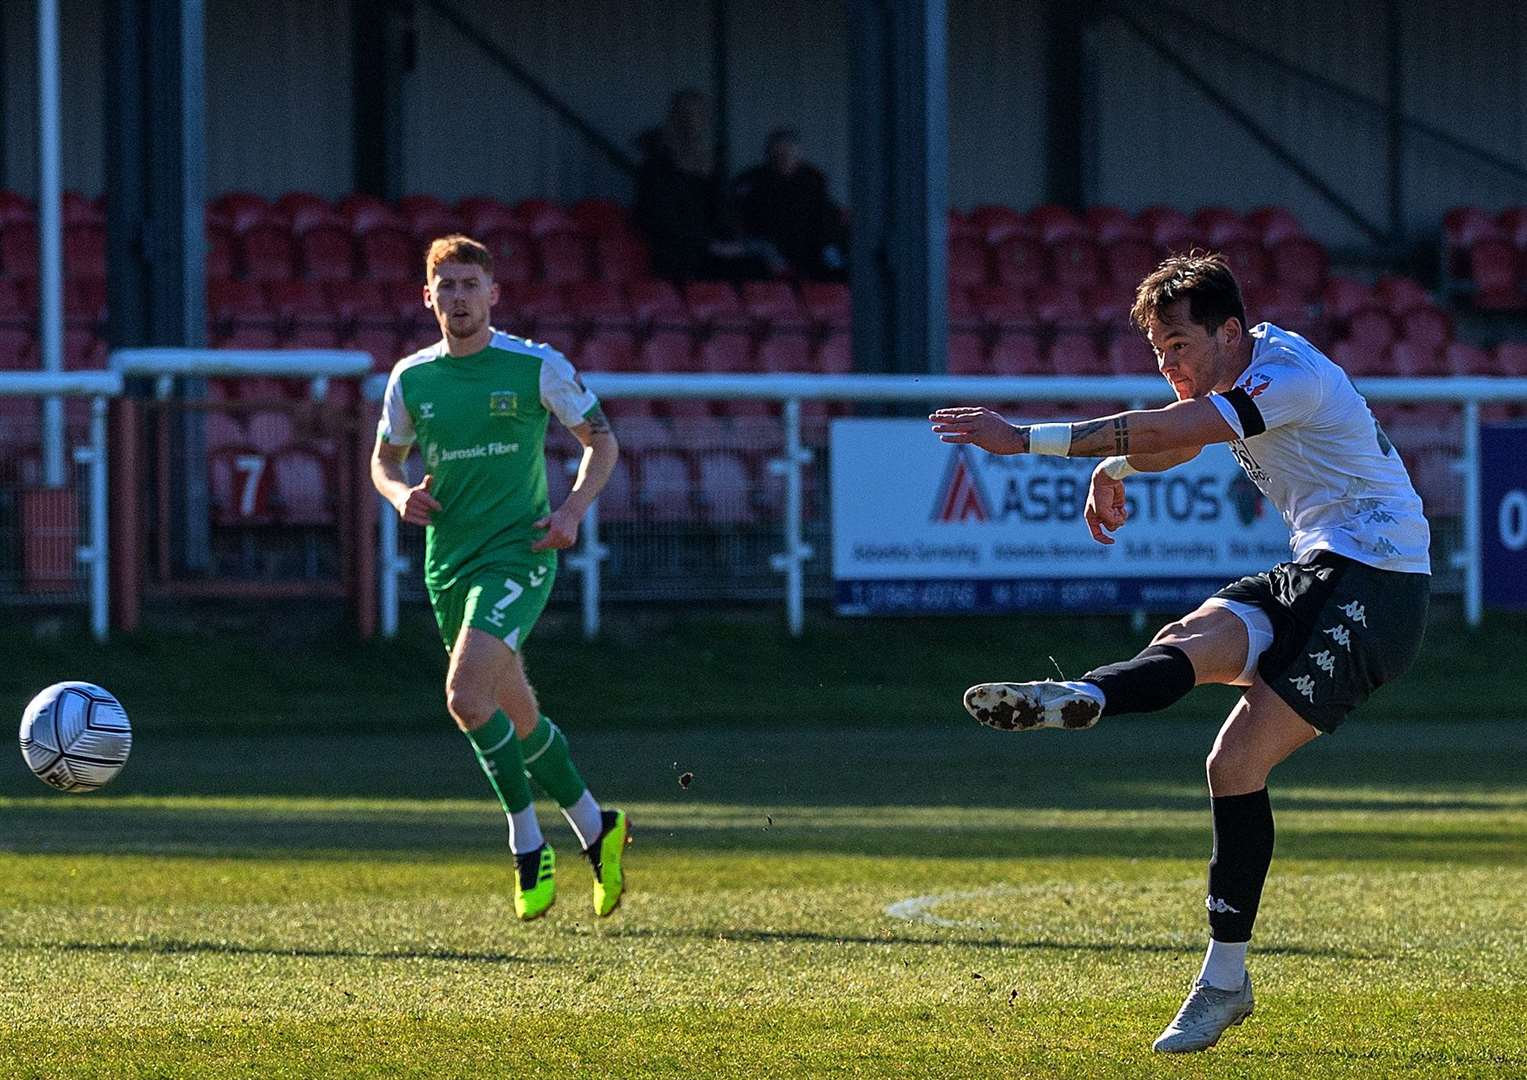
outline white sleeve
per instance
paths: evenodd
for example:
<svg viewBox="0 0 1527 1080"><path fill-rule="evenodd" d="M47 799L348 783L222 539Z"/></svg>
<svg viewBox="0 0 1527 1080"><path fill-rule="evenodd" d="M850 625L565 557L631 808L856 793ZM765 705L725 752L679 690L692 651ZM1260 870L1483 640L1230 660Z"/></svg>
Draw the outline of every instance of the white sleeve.
<svg viewBox="0 0 1527 1080"><path fill-rule="evenodd" d="M404 446L413 444L416 436L413 422L404 402L399 366L394 368L389 378L383 400L381 415L378 426L378 434L382 442Z"/></svg>
<svg viewBox="0 0 1527 1080"><path fill-rule="evenodd" d="M571 363L559 352L548 349L540 369L540 394L543 404L566 426L570 428L583 423L587 415L598 403L597 397L583 385Z"/></svg>
<svg viewBox="0 0 1527 1080"><path fill-rule="evenodd" d="M1287 356L1272 356L1253 365L1233 389L1221 394L1210 394L1210 399L1239 438L1251 438L1273 428L1304 422L1313 416L1321 404L1324 393L1319 374L1307 365Z"/></svg>

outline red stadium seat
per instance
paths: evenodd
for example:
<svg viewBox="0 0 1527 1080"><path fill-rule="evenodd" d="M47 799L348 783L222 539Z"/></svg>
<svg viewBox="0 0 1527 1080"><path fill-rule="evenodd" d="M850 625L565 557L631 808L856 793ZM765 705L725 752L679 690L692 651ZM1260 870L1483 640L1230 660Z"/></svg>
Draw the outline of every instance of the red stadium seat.
<svg viewBox="0 0 1527 1080"><path fill-rule="evenodd" d="M1146 228L1128 212L1117 206L1103 205L1093 205L1086 210L1085 217L1093 238L1099 246L1105 248L1123 241L1149 243L1150 237Z"/></svg>
<svg viewBox="0 0 1527 1080"><path fill-rule="evenodd" d="M1114 283L1133 288L1158 265L1157 248L1147 239L1123 238L1106 245L1103 254L1106 279Z"/></svg>
<svg viewBox="0 0 1527 1080"><path fill-rule="evenodd" d="M660 279L643 279L630 282L626 288L627 303L637 323L642 325L653 324L672 326L687 326L689 320L688 311L683 299L671 283Z"/></svg>
<svg viewBox="0 0 1527 1080"><path fill-rule="evenodd" d="M578 224L562 206L549 200L538 198L531 198L520 201L515 207L516 212L524 222L527 230L533 237L542 238L555 233L564 232L577 232Z"/></svg>
<svg viewBox="0 0 1527 1080"><path fill-rule="evenodd" d="M1069 207L1050 204L1042 204L1031 209L1027 217L1042 244L1052 247L1060 241L1089 234L1084 221Z"/></svg>
<svg viewBox="0 0 1527 1080"><path fill-rule="evenodd" d="M65 318L71 325L82 325L92 329L104 321L106 316L107 294L107 284L104 278L87 277L64 281L63 300Z"/></svg>
<svg viewBox="0 0 1527 1080"><path fill-rule="evenodd" d="M1395 374L1408 377L1421 376L1437 376L1451 374L1442 345L1421 344L1402 339L1393 345L1390 352L1390 365Z"/></svg>
<svg viewBox="0 0 1527 1080"><path fill-rule="evenodd" d="M22 225L35 226L35 212L31 201L18 193L6 190L0 190L0 231L11 225Z"/></svg>
<svg viewBox="0 0 1527 1080"><path fill-rule="evenodd" d="M1345 338L1379 353L1383 353L1398 336L1394 322L1387 312L1377 307L1366 307L1355 312L1347 319Z"/></svg>
<svg viewBox="0 0 1527 1080"><path fill-rule="evenodd" d="M951 241L957 240L962 241L974 240L979 243L982 239L982 233L979 226L956 208L950 207L947 212L946 219L946 237Z"/></svg>
<svg viewBox="0 0 1527 1080"><path fill-rule="evenodd" d="M535 276L535 259L530 237L521 229L498 228L476 234L494 259L494 279L501 285L532 281Z"/></svg>
<svg viewBox="0 0 1527 1080"><path fill-rule="evenodd" d="M995 205L984 205L973 208L968 219L981 240L989 247L996 247L1011 236L1026 235L1037 238L1032 225L1020 214L1010 207Z"/></svg>
<svg viewBox="0 0 1527 1080"><path fill-rule="evenodd" d="M66 371L93 370L103 369L106 363L107 349L105 341L94 334L90 329L72 327L65 329L63 343L63 366Z"/></svg>
<svg viewBox="0 0 1527 1080"><path fill-rule="evenodd" d="M214 347L225 349L275 349L278 345L278 337L274 325L264 327L234 324L227 332L216 335L213 340Z"/></svg>
<svg viewBox="0 0 1527 1080"><path fill-rule="evenodd" d="M208 282L206 287L209 312L214 323L227 332L239 327L274 331L277 321L276 313L269 306L264 288L254 281L214 280Z"/></svg>
<svg viewBox="0 0 1527 1080"><path fill-rule="evenodd" d="M357 242L363 278L375 281L417 282L422 279L424 269L415 240L407 231L378 227L359 235Z"/></svg>
<svg viewBox="0 0 1527 1080"><path fill-rule="evenodd" d="M348 219L330 202L315 193L298 191L284 193L275 201L275 207L285 218L292 232L299 235L316 226L334 226L344 228L348 226Z"/></svg>
<svg viewBox="0 0 1527 1080"><path fill-rule="evenodd" d="M984 348L979 335L972 333L951 333L948 337L946 351L946 372L952 375L980 375L989 373Z"/></svg>
<svg viewBox="0 0 1527 1080"><path fill-rule="evenodd" d="M504 230L525 232L524 219L509 205L495 198L487 196L470 196L458 201L455 208L463 220L468 234L480 238L487 233Z"/></svg>
<svg viewBox="0 0 1527 1080"><path fill-rule="evenodd" d="M757 352L757 365L760 370L768 372L809 372L811 368L810 342L805 334L790 332L776 332L767 335L760 340Z"/></svg>
<svg viewBox="0 0 1527 1080"><path fill-rule="evenodd" d="M1050 367L1059 375L1093 375L1110 373L1110 367L1099 350L1096 341L1089 333L1059 333L1049 349Z"/></svg>
<svg viewBox="0 0 1527 1080"><path fill-rule="evenodd" d="M248 446L257 452L271 454L285 447L293 441L294 433L291 414L285 411L273 410L260 410L249 415L245 424ZM247 387L241 384L240 390L242 398ZM244 385L254 381L244 380Z"/></svg>
<svg viewBox="0 0 1527 1080"><path fill-rule="evenodd" d="M242 234L255 226L269 223L273 220L280 221L282 217L265 198L250 192L232 191L218 196L211 204L211 210L227 221L235 233Z"/></svg>
<svg viewBox="0 0 1527 1080"><path fill-rule="evenodd" d="M558 317L568 317L562 292L556 285L544 282L529 282L500 288L500 306L493 311L497 317L502 309L517 326L542 320L559 321Z"/></svg>
<svg viewBox="0 0 1527 1080"><path fill-rule="evenodd" d="M103 225L80 224L65 227L63 231L63 258L66 272L72 276L106 278L106 233Z"/></svg>
<svg viewBox="0 0 1527 1080"><path fill-rule="evenodd" d="M1264 206L1253 210L1245 215L1245 221L1255 232L1264 246L1269 248L1285 240L1305 235L1302 224L1294 214L1284 207L1272 206Z"/></svg>
<svg viewBox="0 0 1527 1080"><path fill-rule="evenodd" d="M1492 374L1494 362L1487 351L1477 346L1463 342L1453 341L1448 343L1444 351L1446 367L1450 374L1458 376L1470 376Z"/></svg>
<svg viewBox="0 0 1527 1080"><path fill-rule="evenodd" d="M418 240L425 244L441 236L462 232L465 226L464 216L437 196L426 194L415 194L400 198L396 204L396 209L406 222L409 232Z"/></svg>
<svg viewBox="0 0 1527 1080"><path fill-rule="evenodd" d="M588 280L591 276L587 241L581 234L568 231L559 231L541 234L537 243L538 258L542 278L548 282L563 283Z"/></svg>
<svg viewBox="0 0 1527 1080"><path fill-rule="evenodd" d="M650 272L650 256L645 243L638 235L624 227L595 233L593 240L594 268L598 277L604 280L619 283L630 282L646 277Z"/></svg>
<svg viewBox="0 0 1527 1080"><path fill-rule="evenodd" d="M1452 338L1452 323L1447 313L1429 303L1410 309L1400 318L1400 337L1408 343L1426 350L1440 350Z"/></svg>
<svg viewBox="0 0 1527 1080"><path fill-rule="evenodd" d="M537 324L532 333L522 335L536 342L550 346L567 357L576 356L580 351L581 347L579 335L572 329L549 323L545 325Z"/></svg>
<svg viewBox="0 0 1527 1080"><path fill-rule="evenodd" d="M661 330L650 334L642 344L639 353L639 365L641 370L652 372L684 372L696 370L692 339L688 333L680 331Z"/></svg>
<svg viewBox="0 0 1527 1080"><path fill-rule="evenodd" d="M0 273L12 278L37 277L39 270L39 251L37 234L34 226L29 224L10 224L0 230Z"/></svg>
<svg viewBox="0 0 1527 1080"><path fill-rule="evenodd" d="M1239 213L1227 207L1217 206L1201 207L1193 216L1194 230L1202 236L1210 247L1219 250L1234 241L1252 240L1260 243L1260 238L1254 229L1244 221Z"/></svg>
<svg viewBox="0 0 1527 1080"><path fill-rule="evenodd" d="M299 324L335 327L342 321L322 286L311 281L273 283L269 288L269 306L275 313L280 324L289 327Z"/></svg>
<svg viewBox="0 0 1527 1080"><path fill-rule="evenodd" d="M232 231L227 225L209 221L206 228L205 274L210 279L232 278L236 271L234 252L235 239Z"/></svg>
<svg viewBox="0 0 1527 1080"><path fill-rule="evenodd" d="M1247 299L1248 317L1252 325L1265 321L1273 323L1281 328L1294 331L1308 336L1313 333L1318 337L1324 334L1322 323L1313 313L1313 307L1295 290L1281 285L1270 285L1264 287Z"/></svg>
<svg viewBox="0 0 1527 1080"><path fill-rule="evenodd" d="M1175 208L1158 205L1145 208L1136 217L1149 234L1151 239L1158 247L1173 251L1184 250L1200 240L1191 220L1187 214Z"/></svg>
<svg viewBox="0 0 1527 1080"><path fill-rule="evenodd" d="M621 455L616 461L610 477L597 499L597 511L601 521L616 522L626 522L635 519L634 486L632 482L629 458Z"/></svg>
<svg viewBox="0 0 1527 1080"><path fill-rule="evenodd" d="M753 319L778 329L805 330L809 324L808 316L798 296L788 283L781 281L751 281L742 283L741 296L743 308Z"/></svg>
<svg viewBox="0 0 1527 1080"><path fill-rule="evenodd" d="M1270 262L1261 242L1247 231L1216 246L1225 256L1227 262L1244 290L1255 290L1263 287L1270 282Z"/></svg>
<svg viewBox="0 0 1527 1080"><path fill-rule="evenodd" d="M1271 251L1273 278L1279 283L1296 288L1305 298L1313 299L1319 296L1323 287L1326 273L1327 259L1325 249L1315 241L1303 238L1289 238L1274 246Z"/></svg>
<svg viewBox="0 0 1527 1080"><path fill-rule="evenodd" d="M271 520L269 503L272 484L266 456L243 449L227 448L208 455L208 486L213 522L224 525L242 525L267 523Z"/></svg>
<svg viewBox="0 0 1527 1080"><path fill-rule="evenodd" d="M22 287L18 280L0 277L0 326L18 326L32 321L36 316L35 304L29 296L24 295Z"/></svg>
<svg viewBox="0 0 1527 1080"><path fill-rule="evenodd" d="M1344 277L1330 277L1323 291L1321 301L1328 317L1343 323L1357 311L1374 303L1373 290L1363 282Z"/></svg>
<svg viewBox="0 0 1527 1080"><path fill-rule="evenodd" d="M627 305L625 295L619 286L612 282L584 280L569 283L563 287L563 297L567 310L597 328L629 331L633 324L633 316Z"/></svg>
<svg viewBox="0 0 1527 1080"><path fill-rule="evenodd" d="M712 524L749 524L757 517L752 500L753 487L746 460L742 454L726 451L711 451L698 456L697 500L701 508L703 519Z"/></svg>
<svg viewBox="0 0 1527 1080"><path fill-rule="evenodd" d="M676 453L665 451L655 451L643 456L640 465L640 501L648 519L659 522L681 522L690 520L693 516L692 500L693 485L688 463Z"/></svg>
<svg viewBox="0 0 1527 1080"><path fill-rule="evenodd" d="M315 225L297 237L296 241L304 278L311 282L332 282L353 280L355 276L355 254L351 235L347 229L333 225Z"/></svg>
<svg viewBox="0 0 1527 1080"><path fill-rule="evenodd" d="M1014 236L1000 244L995 254L997 281L1002 285L1024 288L1032 288L1046 281L1048 277L1046 249L1035 239L1023 236Z"/></svg>
<svg viewBox="0 0 1527 1080"><path fill-rule="evenodd" d="M359 237L381 229L408 234L408 224L406 219L383 200L367 193L356 192L348 195L339 201L337 208L349 221L352 232Z"/></svg>
<svg viewBox="0 0 1527 1080"><path fill-rule="evenodd" d="M852 312L851 297L847 284L807 282L801 284L800 291L802 303L814 324L825 329L845 329L851 324Z"/></svg>
<svg viewBox="0 0 1527 1080"><path fill-rule="evenodd" d="M637 370L635 341L628 332L606 330L594 333L584 340L578 353L577 365L580 370L621 372Z"/></svg>
<svg viewBox="0 0 1527 1080"><path fill-rule="evenodd" d="M1527 342L1503 342L1496 347L1492 373L1502 375L1517 377L1527 376Z"/></svg>
<svg viewBox="0 0 1527 1080"><path fill-rule="evenodd" d="M622 449L637 453L653 445L668 445L671 440L657 437L656 431L667 431L667 425L655 417L652 401L644 398L610 398L602 402L604 410L609 417L617 421L617 432Z"/></svg>
<svg viewBox="0 0 1527 1080"><path fill-rule="evenodd" d="M297 324L289 329L280 339L280 347L296 349L338 349L341 339L340 329L336 325L323 326L311 324Z"/></svg>
<svg viewBox="0 0 1527 1080"><path fill-rule="evenodd" d="M1092 318L1078 291L1053 285L1043 285L1033 290L1031 298L1036 315L1042 325L1066 331L1084 331L1092 329Z"/></svg>
<svg viewBox="0 0 1527 1080"><path fill-rule="evenodd" d="M1497 220L1506 237L1518 250L1527 248L1527 206L1514 206L1502 210Z"/></svg>
<svg viewBox="0 0 1527 1080"><path fill-rule="evenodd" d="M345 343L345 347L368 353L373 357L373 371L388 371L403 355L398 335L390 326L357 324L351 336Z"/></svg>
<svg viewBox="0 0 1527 1080"><path fill-rule="evenodd" d="M285 227L271 224L255 224L238 235L239 264L246 279L259 282L292 280L297 277L291 236Z"/></svg>
<svg viewBox="0 0 1527 1080"><path fill-rule="evenodd" d="M817 348L814 361L815 370L826 373L843 374L851 373L854 369L851 338L847 331L831 333L825 337Z"/></svg>
<svg viewBox="0 0 1527 1080"><path fill-rule="evenodd" d="M1144 375L1153 373L1159 370L1154 352L1148 341L1137 331L1131 331L1115 334L1110 338L1106 354L1107 367L1114 373L1122 375Z"/></svg>
<svg viewBox="0 0 1527 1080"><path fill-rule="evenodd" d="M630 215L622 204L614 200L602 198L585 198L573 204L568 210L568 214L578 230L591 235L620 231L628 231L630 227Z"/></svg>
<svg viewBox="0 0 1527 1080"><path fill-rule="evenodd" d="M985 283L988 279L987 252L981 240L975 237L957 237L951 236L948 241L948 281L952 287L967 288Z"/></svg>
<svg viewBox="0 0 1527 1080"><path fill-rule="evenodd" d="M746 326L748 321L737 294L731 285L725 282L690 282L684 286L685 301L692 320L701 323Z"/></svg>
<svg viewBox="0 0 1527 1080"><path fill-rule="evenodd" d="M1034 332L1038 326L1037 319L1024 289L1001 285L989 285L974 288L968 293L968 298L978 314L983 328L999 332Z"/></svg>
<svg viewBox="0 0 1527 1080"><path fill-rule="evenodd" d="M1517 285L1519 261L1518 251L1506 239L1479 239L1468 250L1468 271L1475 290L1473 301L1475 307L1487 310L1513 310L1527 305Z"/></svg>
<svg viewBox="0 0 1527 1080"><path fill-rule="evenodd" d="M1064 237L1050 246L1051 279L1055 284L1068 288L1080 290L1088 288L1097 283L1100 276L1100 257L1091 239L1084 235Z"/></svg>
<svg viewBox="0 0 1527 1080"><path fill-rule="evenodd" d="M333 498L327 468L322 458L312 450L299 447L287 447L272 457L269 466L272 471L272 504L277 518L285 524L298 525L328 525L334 521Z"/></svg>
<svg viewBox="0 0 1527 1080"><path fill-rule="evenodd" d="M1095 325L1107 328L1111 333L1130 329L1130 313L1135 297L1135 289L1125 284L1100 284L1089 289L1085 294L1085 304Z"/></svg>
<svg viewBox="0 0 1527 1080"><path fill-rule="evenodd" d="M699 351L699 363L702 371L719 373L740 373L752 370L752 343L747 335L735 332L722 332L714 335L702 344Z"/></svg>
<svg viewBox="0 0 1527 1080"><path fill-rule="evenodd" d="M774 415L775 405L767 400L750 398L729 398L716 403L723 418L732 419L766 417ZM807 407L815 403L802 401L802 417L809 411Z"/></svg>
<svg viewBox="0 0 1527 1080"><path fill-rule="evenodd" d="M1376 375L1389 375L1394 373L1386 351L1378 349L1371 344L1342 339L1336 343L1329 352L1329 357L1351 376Z"/></svg>
<svg viewBox="0 0 1527 1080"><path fill-rule="evenodd" d="M715 419L710 402L691 398L674 398L663 402L663 407L667 416L675 420L683 421L686 425L691 421L698 418L708 420Z"/></svg>
<svg viewBox="0 0 1527 1080"><path fill-rule="evenodd" d="M948 289L946 304L946 311L949 330L953 332L979 332L982 327L978 309L971 299L970 290L951 284Z"/></svg>
<svg viewBox="0 0 1527 1080"><path fill-rule="evenodd" d="M219 411L209 411L203 414L203 430L206 449L209 454L229 448L241 448L247 446L247 436L241 421L230 413Z"/></svg>
<svg viewBox="0 0 1527 1080"><path fill-rule="evenodd" d="M1432 295L1418 282L1410 278L1388 275L1379 279L1374 290L1377 299L1397 318L1414 308L1432 305Z"/></svg>
<svg viewBox="0 0 1527 1080"><path fill-rule="evenodd" d="M323 288L329 310L343 323L358 321L371 325L394 324L397 320L392 298L382 283L350 280L329 282ZM422 310L422 291L417 283L410 287L406 306L407 320L411 323L416 309Z"/></svg>
<svg viewBox="0 0 1527 1080"><path fill-rule="evenodd" d="M1050 369L1044 359L1038 338L1031 333L1014 332L1010 333L999 333L994 342L987 363L991 373L1003 375L1018 375L1051 374Z"/></svg>

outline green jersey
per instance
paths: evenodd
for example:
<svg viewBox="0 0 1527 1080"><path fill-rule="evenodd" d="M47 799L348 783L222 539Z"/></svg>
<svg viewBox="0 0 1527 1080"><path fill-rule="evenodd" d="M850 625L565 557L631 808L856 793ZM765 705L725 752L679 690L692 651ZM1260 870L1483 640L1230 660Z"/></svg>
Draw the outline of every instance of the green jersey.
<svg viewBox="0 0 1527 1080"><path fill-rule="evenodd" d="M473 356L451 356L443 341L401 360L393 369L387 386L379 428L381 441L395 445L418 443L427 473L433 476L431 492L441 504L426 532L425 583L432 590L448 588L464 574L490 564L523 561L542 532L532 524L549 512L544 445L549 415L555 414L566 427L580 424L598 401L582 384L572 366L557 349L495 331L487 347Z"/></svg>

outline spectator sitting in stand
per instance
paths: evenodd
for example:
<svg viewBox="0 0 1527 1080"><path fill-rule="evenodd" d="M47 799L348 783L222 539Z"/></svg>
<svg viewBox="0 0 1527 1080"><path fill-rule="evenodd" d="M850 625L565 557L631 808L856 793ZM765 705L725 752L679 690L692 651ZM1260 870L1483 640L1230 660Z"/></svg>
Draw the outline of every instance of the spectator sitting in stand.
<svg viewBox="0 0 1527 1080"><path fill-rule="evenodd" d="M798 277L817 280L842 280L845 276L844 239L841 212L828 194L826 175L801 157L799 132L783 127L768 135L765 161L740 175L732 187L733 204L745 235L769 243Z"/></svg>
<svg viewBox="0 0 1527 1080"><path fill-rule="evenodd" d="M707 101L699 91L687 88L674 94L665 123L639 137L643 158L637 177L634 219L649 243L654 270L661 276L680 282L692 279L738 279L770 276L777 266L731 234L726 226L722 178L717 175L708 135Z"/></svg>

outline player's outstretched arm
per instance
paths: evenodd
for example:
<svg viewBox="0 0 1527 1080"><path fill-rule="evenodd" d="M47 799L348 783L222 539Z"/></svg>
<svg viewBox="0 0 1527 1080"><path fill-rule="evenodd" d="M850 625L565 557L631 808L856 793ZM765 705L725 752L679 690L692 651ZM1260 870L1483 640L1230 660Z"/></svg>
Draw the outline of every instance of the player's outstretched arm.
<svg viewBox="0 0 1527 1080"><path fill-rule="evenodd" d="M532 545L532 550L564 549L576 544L579 524L588 508L609 480L619 455L619 445L608 420L597 403L580 424L568 428L585 448L576 479L567 499L550 514L536 522L536 527L546 529L546 534Z"/></svg>
<svg viewBox="0 0 1527 1080"><path fill-rule="evenodd" d="M934 430L944 442L972 444L997 454L1036 453L1059 456L1090 457L1174 454L1197 450L1208 444L1229 441L1238 436L1211 402L1201 398L1175 402L1158 409L1131 411L1077 423L1014 425L993 410L980 407L942 408L929 416Z"/></svg>

